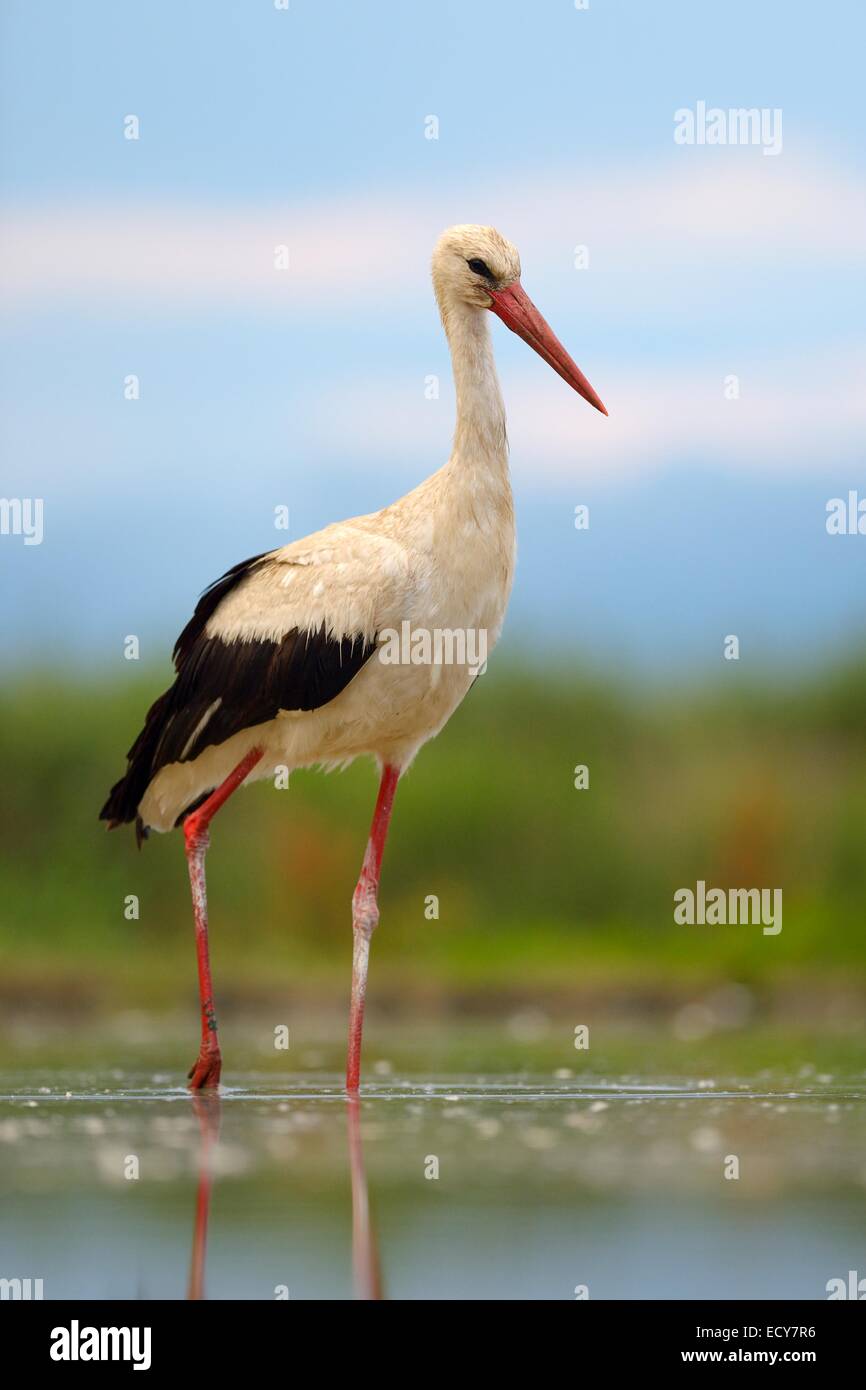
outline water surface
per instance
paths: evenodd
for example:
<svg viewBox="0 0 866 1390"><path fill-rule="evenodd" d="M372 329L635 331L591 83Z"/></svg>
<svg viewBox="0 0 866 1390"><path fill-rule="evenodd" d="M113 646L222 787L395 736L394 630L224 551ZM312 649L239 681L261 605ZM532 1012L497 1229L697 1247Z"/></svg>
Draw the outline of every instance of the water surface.
<svg viewBox="0 0 866 1390"><path fill-rule="evenodd" d="M573 1298L585 1288L591 1298L824 1298L826 1281L866 1267L866 1087L862 1076L813 1074L797 1077L662 1079L574 1075L565 1067L546 1074L373 1077L356 1108L347 1103L337 1074L308 1073L293 1079L257 1071L233 1076L217 1100L192 1099L171 1073L34 1067L5 1073L0 1101L0 1236L4 1277L42 1278L45 1298L349 1298Z"/></svg>

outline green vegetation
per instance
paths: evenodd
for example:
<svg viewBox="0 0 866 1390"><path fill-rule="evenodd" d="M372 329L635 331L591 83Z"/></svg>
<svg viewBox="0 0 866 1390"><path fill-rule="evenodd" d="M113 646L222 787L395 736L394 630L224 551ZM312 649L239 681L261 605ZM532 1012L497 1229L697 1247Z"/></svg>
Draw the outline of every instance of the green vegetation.
<svg viewBox="0 0 866 1390"><path fill-rule="evenodd" d="M486 1010L503 1000L680 996L731 978L763 992L788 991L807 1008L816 991L860 990L866 982L866 855L866 664L797 683L747 687L738 670L717 687L670 694L547 669L535 677L498 663L481 681L439 739L422 753L400 789L386 860L373 972L378 999L396 1005ZM104 1005L172 1007L188 999L195 983L191 917L180 836L152 837L139 854L131 830L107 834L95 817L161 680L157 673L132 673L112 687L35 674L7 686L0 703L4 795L0 809L0 945L5 1006L40 1000L68 1011ZM342 1001L350 959L350 903L376 789L372 770L360 764L341 775L296 773L288 791L263 783L241 792L215 822L208 865L214 962L220 996L229 1006L287 992L314 1005ZM783 888L783 931L766 938L758 925L680 927L673 922L673 891L702 879L716 886ZM574 789L574 767L589 765L590 790ZM139 898L140 920L125 919L124 900ZM439 898L439 920L425 918L425 899Z"/></svg>

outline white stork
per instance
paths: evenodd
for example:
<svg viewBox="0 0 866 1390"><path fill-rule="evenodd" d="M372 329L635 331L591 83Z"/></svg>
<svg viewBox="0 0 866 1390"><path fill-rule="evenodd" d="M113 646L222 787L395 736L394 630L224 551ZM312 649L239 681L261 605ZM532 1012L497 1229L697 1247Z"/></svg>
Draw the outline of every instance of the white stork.
<svg viewBox="0 0 866 1390"><path fill-rule="evenodd" d="M348 1093L358 1091L362 1029L370 940L379 918L377 899L382 856L398 780L426 742L438 733L465 696L478 671L469 660L445 662L435 634L471 634L488 653L499 637L511 588L515 559L515 530L504 411L488 328L488 309L526 341L568 384L605 415L602 402L521 287L518 251L492 227L461 224L441 235L432 259L433 285L451 353L458 418L449 462L407 495L378 512L331 525L315 534L238 564L206 590L174 647L175 682L153 705L129 754L126 774L112 789L100 816L112 827L134 821L139 839L183 825L195 920L202 1021L201 1051L189 1075L192 1090L219 1084L221 1062L208 951L205 861L211 818L241 783L269 776L275 767L345 766L361 754L373 756L382 775L366 852L352 902L353 958L347 1073ZM384 660L383 633L412 633L411 660ZM418 663L425 633L435 658Z"/></svg>

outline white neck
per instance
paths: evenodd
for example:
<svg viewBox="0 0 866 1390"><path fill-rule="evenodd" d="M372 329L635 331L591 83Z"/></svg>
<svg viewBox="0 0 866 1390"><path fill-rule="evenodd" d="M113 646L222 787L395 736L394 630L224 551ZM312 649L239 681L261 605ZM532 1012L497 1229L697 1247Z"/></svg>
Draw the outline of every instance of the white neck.
<svg viewBox="0 0 866 1390"><path fill-rule="evenodd" d="M486 312L463 304L449 307L443 319L451 353L457 405L457 418L452 459L466 465L487 467L496 472L507 471L507 446L505 412L496 371Z"/></svg>

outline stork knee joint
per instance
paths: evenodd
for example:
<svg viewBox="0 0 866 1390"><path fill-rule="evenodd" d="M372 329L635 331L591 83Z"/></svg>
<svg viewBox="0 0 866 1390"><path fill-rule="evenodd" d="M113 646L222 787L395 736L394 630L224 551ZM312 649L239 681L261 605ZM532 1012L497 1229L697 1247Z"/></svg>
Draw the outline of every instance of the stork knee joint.
<svg viewBox="0 0 866 1390"><path fill-rule="evenodd" d="M375 896L369 890L360 892L356 890L352 901L353 929L361 932L369 938L377 926L379 919L379 910Z"/></svg>

